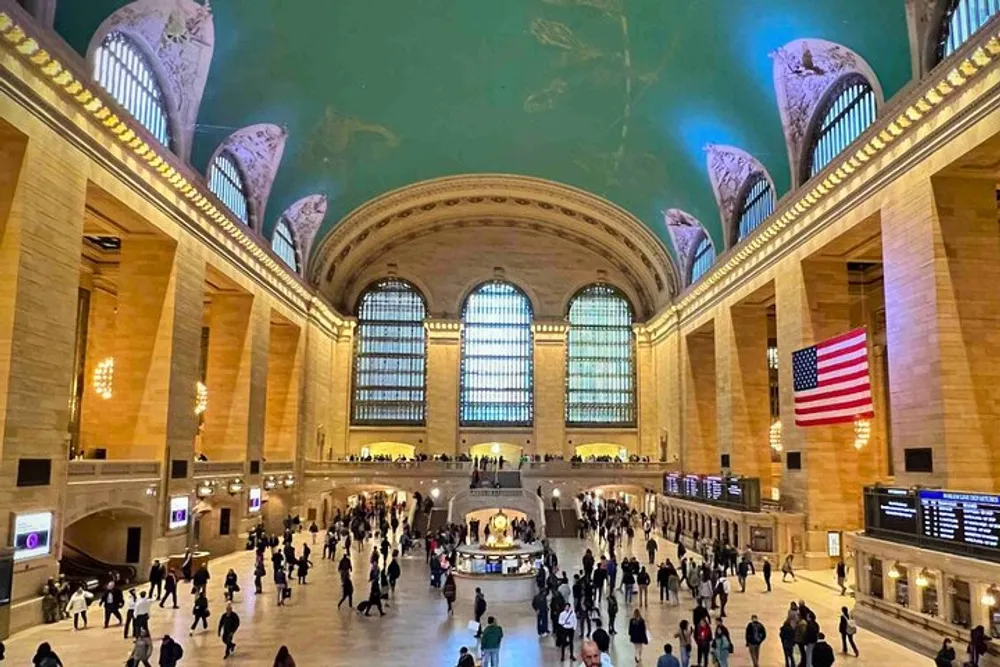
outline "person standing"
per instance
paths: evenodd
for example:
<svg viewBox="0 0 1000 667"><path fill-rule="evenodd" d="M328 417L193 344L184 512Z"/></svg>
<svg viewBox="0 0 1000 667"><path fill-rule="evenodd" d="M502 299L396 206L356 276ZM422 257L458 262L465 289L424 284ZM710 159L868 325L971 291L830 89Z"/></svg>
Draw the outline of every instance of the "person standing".
<svg viewBox="0 0 1000 667"><path fill-rule="evenodd" d="M474 620L479 626L475 637L479 639L482 635L482 625L481 620L487 609L487 602L481 588L477 587L475 590L474 609Z"/></svg>
<svg viewBox="0 0 1000 667"><path fill-rule="evenodd" d="M262 583L263 577L266 576L266 570L264 564L263 559L259 558L255 566L254 575L255 595L263 594Z"/></svg>
<svg viewBox="0 0 1000 667"><path fill-rule="evenodd" d="M228 601L233 601L235 592L239 591L238 577L234 569L230 568L226 575L224 583L224 599Z"/></svg>
<svg viewBox="0 0 1000 667"><path fill-rule="evenodd" d="M99 605L104 607L104 628L108 628L111 617L114 616L118 621L118 625L123 625L123 620L119 611L124 605L124 598L121 591L117 588L113 582L109 582L104 593L102 594Z"/></svg>
<svg viewBox="0 0 1000 667"><path fill-rule="evenodd" d="M859 657L859 651L855 642L854 637L857 631L857 626L847 607L845 606L841 608L841 615L839 621L839 631L842 641L842 648L844 655L848 652L847 648L849 643L854 653L855 657Z"/></svg>
<svg viewBox="0 0 1000 667"><path fill-rule="evenodd" d="M93 595L88 592L81 586L70 596L67 606L67 611L72 615L73 619L74 630L79 630L78 621L82 618L84 630L87 626L87 607L90 600L93 599Z"/></svg>
<svg viewBox="0 0 1000 667"><path fill-rule="evenodd" d="M784 663L783 667L795 667L794 655L795 637L795 628L791 619L787 619L780 628L779 635L784 657Z"/></svg>
<svg viewBox="0 0 1000 667"><path fill-rule="evenodd" d="M657 660L656 667L681 667L681 664L677 657L673 656L673 649L672 645L668 643L663 646L664 652Z"/></svg>
<svg viewBox="0 0 1000 667"><path fill-rule="evenodd" d="M607 597L607 606L609 630L608 629L610 635L616 635L617 633L615 627L615 620L619 609L617 600L614 592L612 590Z"/></svg>
<svg viewBox="0 0 1000 667"><path fill-rule="evenodd" d="M726 606L728 602L731 591L731 584L726 576L720 576L716 589L719 598L720 614L720 618L726 618Z"/></svg>
<svg viewBox="0 0 1000 667"><path fill-rule="evenodd" d="M32 660L33 667L64 667L56 653L52 649L48 642L43 642L37 647L36 652Z"/></svg>
<svg viewBox="0 0 1000 667"><path fill-rule="evenodd" d="M818 633L817 640L813 646L811 653L811 660L809 664L813 667L833 667L835 660L835 656L833 648L825 642L825 635L822 633Z"/></svg>
<svg viewBox="0 0 1000 667"><path fill-rule="evenodd" d="M847 567L842 557L838 562L836 568L837 583L841 590L841 596L845 596L847 591L846 583Z"/></svg>
<svg viewBox="0 0 1000 667"><path fill-rule="evenodd" d="M819 630L819 626L814 613L811 611L806 611L805 651L806 661L805 663L806 667L813 667L813 656L815 648L821 634ZM799 605L801 611L805 603Z"/></svg>
<svg viewBox="0 0 1000 667"><path fill-rule="evenodd" d="M756 614L754 614L746 628L745 633L745 640L750 655L752 667L759 667L759 657L761 646L766 638L766 628L760 623Z"/></svg>
<svg viewBox="0 0 1000 667"><path fill-rule="evenodd" d="M637 581L639 592L639 605L642 606L648 607L648 588L651 582L650 577L644 566L643 566L637 576Z"/></svg>
<svg viewBox="0 0 1000 667"><path fill-rule="evenodd" d="M728 630L725 626L721 618L718 618L716 627L712 643L712 653L713 657L720 667L728 667L729 656L733 652L734 648Z"/></svg>
<svg viewBox="0 0 1000 667"><path fill-rule="evenodd" d="M693 632L687 620L685 619L680 621L677 633L673 636L678 639L680 656L680 667L689 667L693 638Z"/></svg>
<svg viewBox="0 0 1000 667"><path fill-rule="evenodd" d="M208 582L211 578L206 564L203 563L195 572L192 580L194 587L197 591L205 591Z"/></svg>
<svg viewBox="0 0 1000 667"><path fill-rule="evenodd" d="M165 574L165 569L159 560L154 560L153 564L150 569L149 578L149 589L148 594L151 599L155 590L156 593L156 600L159 600L162 594L162 584Z"/></svg>
<svg viewBox="0 0 1000 667"><path fill-rule="evenodd" d="M657 543L655 539L648 536L647 533L647 539L646 548L648 559L649 564L655 564L655 558L658 547Z"/></svg>
<svg viewBox="0 0 1000 667"><path fill-rule="evenodd" d="M649 641L646 624L638 608L637 608L630 619L628 631L630 643L634 646L635 660L637 664L641 662L643 648Z"/></svg>
<svg viewBox="0 0 1000 667"><path fill-rule="evenodd" d="M190 630L189 635L193 635L199 620L202 621L203 629L207 630L208 626L207 621L210 615L209 605L208 600L203 590L199 590L196 596L193 607L193 621Z"/></svg>
<svg viewBox="0 0 1000 667"><path fill-rule="evenodd" d="M286 590L288 589L287 576L283 567L279 565L274 571L274 580L277 592L277 606L285 606Z"/></svg>
<svg viewBox="0 0 1000 667"><path fill-rule="evenodd" d="M453 605L456 599L456 583L454 579L453 574L449 572L444 583L442 591L447 604L447 611L448 615L453 615Z"/></svg>
<svg viewBox="0 0 1000 667"><path fill-rule="evenodd" d="M766 592L770 593L772 591L771 582L771 574L772 568L769 559L765 558L763 562L762 571L763 576L766 586Z"/></svg>
<svg viewBox="0 0 1000 667"><path fill-rule="evenodd" d="M941 648L936 655L935 660L935 667L952 667L956 658L956 653L949 638L944 638Z"/></svg>
<svg viewBox="0 0 1000 667"><path fill-rule="evenodd" d="M173 570L169 570L164 577L164 592L159 604L162 609L168 598L172 598L173 603L172 608L177 610L178 606L177 597L177 579L176 574Z"/></svg>
<svg viewBox="0 0 1000 667"><path fill-rule="evenodd" d="M712 631L708 616L702 616L696 626L694 633L695 642L697 646L697 665L700 667L708 667L709 661L709 656L712 640Z"/></svg>
<svg viewBox="0 0 1000 667"><path fill-rule="evenodd" d="M459 658L456 667L476 667L475 659L469 651L467 647L461 646L459 653Z"/></svg>
<svg viewBox="0 0 1000 667"><path fill-rule="evenodd" d="M176 667L177 663L183 656L183 648L168 635L165 635L161 643L158 663L160 667Z"/></svg>
<svg viewBox="0 0 1000 667"><path fill-rule="evenodd" d="M574 610L572 604L567 601L558 619L558 631L559 645L561 649L560 660L565 660L565 652L567 647L569 648L571 661L576 659L573 653L573 645L577 624L577 618ZM609 600L614 596L609 595Z"/></svg>
<svg viewBox="0 0 1000 667"><path fill-rule="evenodd" d="M220 616L217 634L221 637L225 647L224 659L226 659L232 654L236 647L233 639L240 625L240 619L236 612L233 610L231 601L226 606L226 611Z"/></svg>
<svg viewBox="0 0 1000 667"><path fill-rule="evenodd" d="M540 588L533 598L532 603L532 607L536 614L536 629L539 637L543 637L548 634L548 600L545 588Z"/></svg>
<svg viewBox="0 0 1000 667"><path fill-rule="evenodd" d="M149 616L152 603L152 600L146 591L142 591L135 603L135 608L134 629L136 633L143 629L149 634Z"/></svg>
<svg viewBox="0 0 1000 667"><path fill-rule="evenodd" d="M296 664L287 647L283 645L279 649L274 660L273 667L296 667Z"/></svg>
<svg viewBox="0 0 1000 667"><path fill-rule="evenodd" d="M148 632L145 630L139 630L137 634L129 660L134 667L138 667L141 663L145 667L151 667L149 660L152 656L153 648Z"/></svg>
<svg viewBox="0 0 1000 667"><path fill-rule="evenodd" d="M497 624L493 616L487 617L487 625L482 631L481 641L482 661L482 667L499 667L500 663L499 659L500 647L503 636L503 632L502 627Z"/></svg>
<svg viewBox="0 0 1000 667"><path fill-rule="evenodd" d="M128 640L135 616L135 607L137 599L136 590L133 588L128 591L128 595L125 602L126 614L124 625L124 629L123 638ZM138 628L135 628L133 632L133 637L137 637L138 633Z"/></svg>

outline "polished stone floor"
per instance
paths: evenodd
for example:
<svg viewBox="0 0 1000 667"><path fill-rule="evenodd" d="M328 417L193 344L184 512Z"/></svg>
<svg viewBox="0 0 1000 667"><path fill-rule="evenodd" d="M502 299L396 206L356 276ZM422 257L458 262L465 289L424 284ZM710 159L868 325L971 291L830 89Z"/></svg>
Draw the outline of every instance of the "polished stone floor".
<svg viewBox="0 0 1000 667"><path fill-rule="evenodd" d="M236 609L242 620L235 655L224 664L271 667L278 645L287 644L299 667L390 664L450 667L456 663L459 647L474 644L467 625L471 617L471 605L458 603L454 617L448 617L440 592L430 588L422 554L403 561L401 585L386 617L364 618L346 609L335 609L341 591L334 563L313 558L316 565L306 586L296 586L288 606L277 608L273 585L266 582L263 596L252 595L252 554L245 552L219 558L211 564L210 598L212 613L209 629L188 637L191 614L190 589L180 590L180 610L154 608L150 624L156 647L152 664L156 665L160 638L167 632L180 641L186 652L180 667L200 667L223 664L223 647L214 630L224 607L221 585L228 567L237 569L243 591L237 595ZM818 614L822 628L835 637L840 605L852 602L824 586L801 579L796 583L781 584L779 572L774 592L767 595L760 577L751 578L746 594L734 593L727 610L734 637L739 639L751 613L757 613L769 632L760 663L765 667L779 667L782 663L777 631L791 600L805 599ZM121 667L131 644L123 639L120 628L102 629L101 609L91 605L91 629L74 633L71 622L33 628L8 639L6 665L29 665L38 642L49 641L67 667ZM559 654L551 638L537 639L534 616L528 604L491 605L488 613L495 615L506 631L500 660L506 665L559 665ZM838 655L837 665L876 667L930 664L931 660L864 630L858 630L859 658ZM671 641L680 617L689 617L690 598L683 595L681 607L664 606L655 598L643 612L653 638L642 663L653 666L664 641ZM586 544L576 539L553 540L562 564L577 563ZM611 650L615 666L634 665L634 654L625 632L619 633ZM355 550L355 589L368 593L364 582L370 545L360 554ZM738 641L731 667L744 667L750 664L745 647ZM676 555L672 545L662 542L660 557ZM618 618L619 630L631 611L623 607ZM636 553L642 563L646 560L643 553Z"/></svg>

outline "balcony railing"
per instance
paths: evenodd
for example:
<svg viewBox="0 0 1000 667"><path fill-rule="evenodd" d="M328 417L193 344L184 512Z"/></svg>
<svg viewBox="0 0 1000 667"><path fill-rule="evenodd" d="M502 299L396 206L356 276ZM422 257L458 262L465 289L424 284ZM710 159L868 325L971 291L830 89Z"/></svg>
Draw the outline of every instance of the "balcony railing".
<svg viewBox="0 0 1000 667"><path fill-rule="evenodd" d="M119 460L71 460L68 465L68 484L83 484L129 482L160 482L161 463L157 461Z"/></svg>
<svg viewBox="0 0 1000 667"><path fill-rule="evenodd" d="M522 471L534 471L550 473L565 473L569 474L586 473L592 471L602 472L615 471L626 473L640 473L659 474L679 469L678 464L663 462L584 462L562 461L530 461L523 464Z"/></svg>
<svg viewBox="0 0 1000 667"><path fill-rule="evenodd" d="M239 476L244 474L245 470L245 461L195 461L193 467L194 477L201 478L227 476Z"/></svg>
<svg viewBox="0 0 1000 667"><path fill-rule="evenodd" d="M324 461L308 460L305 464L306 472L328 474L332 473L349 474L354 475L367 473L376 474L429 474L452 473L471 474L472 462L431 460L423 461Z"/></svg>
<svg viewBox="0 0 1000 667"><path fill-rule="evenodd" d="M262 462L262 473L267 474L286 473L290 473L294 472L295 466L295 462L292 460L272 460Z"/></svg>

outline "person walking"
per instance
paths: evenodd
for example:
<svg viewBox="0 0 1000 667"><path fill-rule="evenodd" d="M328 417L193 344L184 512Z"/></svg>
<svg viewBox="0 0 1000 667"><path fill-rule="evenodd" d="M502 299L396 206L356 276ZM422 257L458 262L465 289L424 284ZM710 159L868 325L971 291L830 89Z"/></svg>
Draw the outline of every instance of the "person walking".
<svg viewBox="0 0 1000 667"><path fill-rule="evenodd" d="M655 539L647 536L646 550L648 557L648 561L651 565L655 563L655 558L658 548L657 543Z"/></svg>
<svg viewBox="0 0 1000 667"><path fill-rule="evenodd" d="M641 606L648 607L648 588L651 582L650 577L644 566L643 566L637 576L637 581L639 592L639 605Z"/></svg>
<svg viewBox="0 0 1000 667"><path fill-rule="evenodd" d="M678 629L674 636L678 640L680 657L680 667L689 667L693 640L693 631L688 621L685 619L680 621Z"/></svg>
<svg viewBox="0 0 1000 667"><path fill-rule="evenodd" d="M967 651L970 658L969 663L974 667L979 667L979 663L981 658L988 650L989 639L983 626L978 624L971 632Z"/></svg>
<svg viewBox="0 0 1000 667"><path fill-rule="evenodd" d="M205 591L208 582L211 578L206 564L202 564L195 572L192 580L195 591Z"/></svg>
<svg viewBox="0 0 1000 667"><path fill-rule="evenodd" d="M93 595L80 586L74 592L69 599L67 606L67 612L72 615L73 619L74 630L78 630L79 626L78 621L82 618L84 630L87 626L87 609L89 601L93 599Z"/></svg>
<svg viewBox="0 0 1000 667"><path fill-rule="evenodd" d="M168 570L164 578L164 592L159 604L162 609L168 598L172 598L172 609L178 609L177 592L177 578L176 573L172 570Z"/></svg>
<svg viewBox="0 0 1000 667"><path fill-rule="evenodd" d="M716 587L716 592L718 596L720 609L720 618L726 618L726 608L731 592L731 584L726 576L724 575L720 577Z"/></svg>
<svg viewBox="0 0 1000 667"><path fill-rule="evenodd" d="M401 569L397 559L399 554L398 550L393 550L391 560L386 569L390 591L393 598L395 597L395 590L396 584L401 575Z"/></svg>
<svg viewBox="0 0 1000 667"><path fill-rule="evenodd" d="M183 648L168 635L165 635L162 640L160 648L158 663L160 667L175 667L179 661L183 656Z"/></svg>
<svg viewBox="0 0 1000 667"><path fill-rule="evenodd" d="M779 636L784 657L784 663L783 667L795 667L794 653L795 641L795 627L792 620L789 617L782 625L779 632Z"/></svg>
<svg viewBox="0 0 1000 667"><path fill-rule="evenodd" d="M481 588L477 587L475 590L474 609L474 620L479 626L475 637L479 639L482 635L482 624L481 620L487 609L487 602Z"/></svg>
<svg viewBox="0 0 1000 667"><path fill-rule="evenodd" d="M254 571L254 575L255 595L259 595L263 593L262 585L263 577L266 576L266 570L264 564L263 559L258 559Z"/></svg>
<svg viewBox="0 0 1000 667"><path fill-rule="evenodd" d="M234 594L240 590L238 583L238 577L234 569L230 568L226 575L224 583L224 599L230 602L234 600Z"/></svg>
<svg viewBox="0 0 1000 667"><path fill-rule="evenodd" d="M849 643L854 653L855 657L859 657L859 651L854 639L857 630L857 626L847 607L845 605L841 610L838 629L842 640L842 648L844 655L848 652L847 648Z"/></svg>
<svg viewBox="0 0 1000 667"><path fill-rule="evenodd" d="M344 601L348 601L349 608L354 609L353 600L354 586L349 572L345 571L341 571L340 575L342 590L342 596L339 601L337 607L340 609Z"/></svg>
<svg viewBox="0 0 1000 667"><path fill-rule="evenodd" d="M573 645L577 624L577 618L575 612L571 603L567 601L558 619L558 633L559 645L561 649L560 660L565 660L565 652L567 647L569 648L571 661L576 659L573 653ZM609 599L613 596L609 595Z"/></svg>
<svg viewBox="0 0 1000 667"><path fill-rule="evenodd" d="M841 596L845 596L847 591L846 581L847 573L847 567L842 557L838 562L836 568L836 573L837 583L841 590Z"/></svg>
<svg viewBox="0 0 1000 667"><path fill-rule="evenodd" d="M144 628L149 633L149 616L152 604L152 600L146 591L141 591L135 603L133 627L136 634Z"/></svg>
<svg viewBox="0 0 1000 667"><path fill-rule="evenodd" d="M949 638L945 638L942 643L942 645L935 657L935 667L953 667L956 657L956 653Z"/></svg>
<svg viewBox="0 0 1000 667"><path fill-rule="evenodd" d="M825 635L822 633L818 633L817 640L813 646L811 653L811 659L809 663L812 667L833 667L835 660L835 654L833 649L825 640Z"/></svg>
<svg viewBox="0 0 1000 667"><path fill-rule="evenodd" d="M788 576L792 577L793 582L797 581L794 571L793 564L793 554L788 554L785 559L782 566L782 583L786 582Z"/></svg>
<svg viewBox="0 0 1000 667"><path fill-rule="evenodd" d="M536 629L538 637L545 637L548 633L548 600L545 588L540 588L532 600L532 607L536 614Z"/></svg>
<svg viewBox="0 0 1000 667"><path fill-rule="evenodd" d="M712 655L714 659L720 667L728 667L729 656L733 653L734 649L728 629L724 625L723 620L719 617L712 642Z"/></svg>
<svg viewBox="0 0 1000 667"><path fill-rule="evenodd" d="M208 626L207 621L210 615L209 605L208 600L203 590L199 590L193 605L193 621L190 630L189 635L193 635L199 620L202 622L203 629L207 630Z"/></svg>
<svg viewBox="0 0 1000 667"><path fill-rule="evenodd" d="M766 638L766 628L760 623L756 614L753 614L747 626L745 632L745 640L751 660L752 667L759 667L759 658L761 647Z"/></svg>
<svg viewBox="0 0 1000 667"><path fill-rule="evenodd" d="M766 592L770 593L772 591L771 582L771 578L772 568L769 559L765 558L763 562L762 569L762 573L766 586Z"/></svg>
<svg viewBox="0 0 1000 667"><path fill-rule="evenodd" d="M134 667L139 667L140 664L146 667L151 667L149 660L153 652L153 646L147 630L143 629L138 631L129 659L130 664Z"/></svg>
<svg viewBox="0 0 1000 667"><path fill-rule="evenodd" d="M656 667L681 667L681 664L677 657L673 655L673 649L672 645L668 643L663 646L664 652L657 660Z"/></svg>
<svg viewBox="0 0 1000 667"><path fill-rule="evenodd" d="M456 583L452 573L448 572L446 579L442 589L444 597L447 603L447 612L449 616L453 615L453 605L456 599Z"/></svg>
<svg viewBox="0 0 1000 667"><path fill-rule="evenodd" d="M368 599L368 605L365 611L364 616L369 616L372 609L374 607L378 609L380 616L386 616L382 606L382 596L379 578L376 576L371 582L369 598Z"/></svg>
<svg viewBox="0 0 1000 667"><path fill-rule="evenodd" d="M104 628L108 628L112 615L116 618L119 625L123 625L123 621L120 610L124 605L124 598L120 589L115 586L114 582L109 582L99 601L99 605L104 607Z"/></svg>
<svg viewBox="0 0 1000 667"><path fill-rule="evenodd" d="M233 610L231 601L226 606L226 611L220 616L217 633L221 637L225 647L224 659L226 659L232 654L236 647L234 636L240 625L240 619L237 613Z"/></svg>
<svg viewBox="0 0 1000 667"><path fill-rule="evenodd" d="M277 606L285 606L286 592L288 589L287 576L283 567L279 565L274 571L274 581L277 592Z"/></svg>
<svg viewBox="0 0 1000 667"><path fill-rule="evenodd" d="M155 600L159 600L162 594L162 585L165 574L165 567L161 564L159 560L154 560L153 564L150 569L149 578L149 587L148 594L151 599L155 590L156 594Z"/></svg>
<svg viewBox="0 0 1000 667"><path fill-rule="evenodd" d="M135 607L137 599L135 588L128 590L128 595L125 602L126 616L124 626L123 638L127 640L129 638L130 630L132 627L135 616ZM138 629L136 628L133 634L133 638L138 637Z"/></svg>
<svg viewBox="0 0 1000 667"><path fill-rule="evenodd" d="M630 565L626 560L622 567L622 588L624 592L626 607L630 604L635 591L635 586L636 578Z"/></svg>
<svg viewBox="0 0 1000 667"><path fill-rule="evenodd" d="M610 635L616 635L617 633L615 627L615 621L619 608L616 597L613 591L607 595L607 603L608 623L609 627L608 631Z"/></svg>
<svg viewBox="0 0 1000 667"><path fill-rule="evenodd" d="M630 642L634 648L636 665L640 663L642 658L643 647L650 642L645 621L637 607L634 611L629 623L628 633Z"/></svg>
<svg viewBox="0 0 1000 667"><path fill-rule="evenodd" d="M697 647L697 663L698 667L708 667L711 644L713 636L708 616L702 616L696 626L694 633L695 642Z"/></svg>
<svg viewBox="0 0 1000 667"><path fill-rule="evenodd" d="M273 667L296 667L296 664L287 647L283 645L279 649L274 660Z"/></svg>
<svg viewBox="0 0 1000 667"><path fill-rule="evenodd" d="M312 565L311 561L309 559L308 547L305 545L303 556L296 560L297 568L298 584L304 585L307 583L306 578L307 580L308 573Z"/></svg>
<svg viewBox="0 0 1000 667"><path fill-rule="evenodd" d="M482 667L500 667L499 657L501 643L503 636L503 630L501 626L497 624L493 616L487 617L487 625L482 631L480 646L482 654Z"/></svg>

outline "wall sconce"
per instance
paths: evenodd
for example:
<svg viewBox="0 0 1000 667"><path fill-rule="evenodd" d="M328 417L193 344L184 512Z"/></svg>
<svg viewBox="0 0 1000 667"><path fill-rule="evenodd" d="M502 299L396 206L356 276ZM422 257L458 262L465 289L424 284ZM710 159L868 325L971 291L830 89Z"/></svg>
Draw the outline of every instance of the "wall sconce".
<svg viewBox="0 0 1000 667"><path fill-rule="evenodd" d="M196 415L202 415L207 410L208 394L207 386L203 382L199 381L196 384L196 402L194 410Z"/></svg>
<svg viewBox="0 0 1000 667"><path fill-rule="evenodd" d="M779 419L772 423L769 429L769 440L770 446L774 451L779 452L783 451L782 438L782 423Z"/></svg>
<svg viewBox="0 0 1000 667"><path fill-rule="evenodd" d="M889 568L887 572L888 577L894 580L899 579L901 575L898 562L894 562Z"/></svg>
<svg viewBox="0 0 1000 667"><path fill-rule="evenodd" d="M210 483L206 482L198 485L196 490L196 494L199 498L203 499L212 496L214 493L214 486Z"/></svg>
<svg viewBox="0 0 1000 667"><path fill-rule="evenodd" d="M285 488L290 488L295 485L295 480L293 475L289 475L283 479L282 483Z"/></svg>
<svg viewBox="0 0 1000 667"><path fill-rule="evenodd" d="M230 495L234 495L238 494L242 491L244 486L243 482L241 478L236 478L231 481L228 485L228 491Z"/></svg>
<svg viewBox="0 0 1000 667"><path fill-rule="evenodd" d="M440 494L440 489L436 487L435 487L430 490L430 494L433 499L436 500L439 498Z"/></svg>
<svg viewBox="0 0 1000 667"><path fill-rule="evenodd" d="M266 478L263 483L265 490L272 490L276 488L277 482L273 475Z"/></svg>
<svg viewBox="0 0 1000 667"><path fill-rule="evenodd" d="M556 498L560 497L561 493L560 489L556 488L552 490L552 496Z"/></svg>
<svg viewBox="0 0 1000 667"><path fill-rule="evenodd" d="M115 362L114 357L107 357L98 363L93 372L93 386L97 394L103 399L107 400L112 398L113 394L113 382Z"/></svg>
<svg viewBox="0 0 1000 667"><path fill-rule="evenodd" d="M1000 593L995 586L991 585L984 593L981 598L981 602L984 606L992 608L997 605L997 598Z"/></svg>
<svg viewBox="0 0 1000 667"><path fill-rule="evenodd" d="M915 584L920 588L925 588L929 586L931 576L925 568L920 571L915 580Z"/></svg>
<svg viewBox="0 0 1000 667"><path fill-rule="evenodd" d="M867 445L870 439L871 431L871 422L867 419L856 419L854 423L854 430L855 434L854 447L856 450L860 450Z"/></svg>

